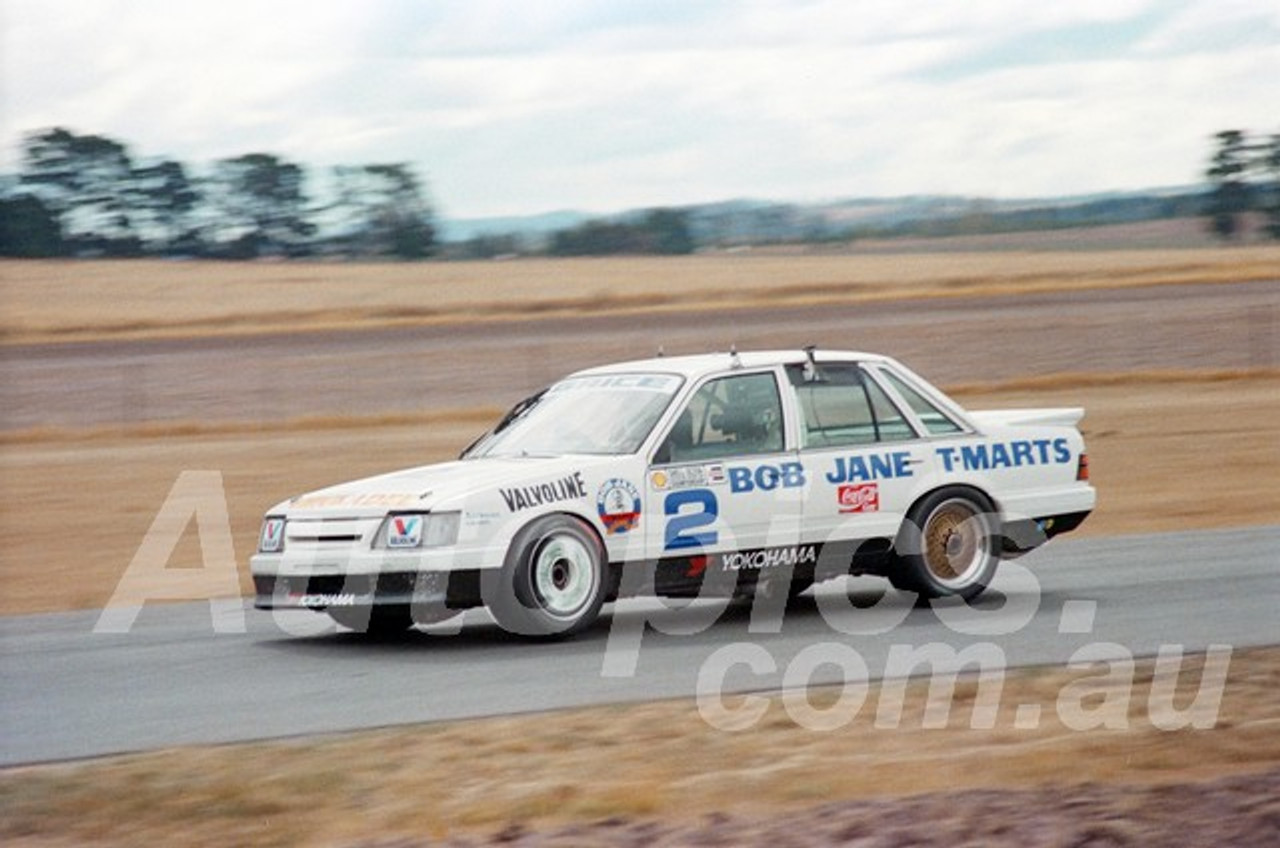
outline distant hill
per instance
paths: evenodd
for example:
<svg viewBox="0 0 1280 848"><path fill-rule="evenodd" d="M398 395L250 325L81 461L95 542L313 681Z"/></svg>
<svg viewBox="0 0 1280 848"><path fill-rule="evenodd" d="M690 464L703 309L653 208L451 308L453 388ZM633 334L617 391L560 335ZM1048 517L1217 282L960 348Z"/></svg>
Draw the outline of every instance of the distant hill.
<svg viewBox="0 0 1280 848"><path fill-rule="evenodd" d="M678 207L688 215L690 231L699 247L878 238L959 236L1122 224L1200 215L1205 186L1179 186L1135 191L1041 198L999 199L966 196L926 195L885 198L854 198L808 203L791 203L752 199L739 199ZM569 209L535 215L439 220L439 233L446 242L464 242L472 239L512 236L536 245L559 231L577 227L590 220L625 221L637 219L646 210L630 210L610 215L594 215Z"/></svg>
<svg viewBox="0 0 1280 848"><path fill-rule="evenodd" d="M445 241L458 242L476 238L510 235L541 237L557 231L577 226L595 216L573 211L554 211L535 215L460 219L442 219L437 222L440 237Z"/></svg>

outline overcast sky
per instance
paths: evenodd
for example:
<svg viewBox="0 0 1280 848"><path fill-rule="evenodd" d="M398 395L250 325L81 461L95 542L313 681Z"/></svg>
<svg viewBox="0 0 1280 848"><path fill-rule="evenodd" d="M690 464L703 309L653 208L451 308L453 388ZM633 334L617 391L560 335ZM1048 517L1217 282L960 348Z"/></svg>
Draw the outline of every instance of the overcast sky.
<svg viewBox="0 0 1280 848"><path fill-rule="evenodd" d="M1187 184L1198 180L1218 129L1280 132L1280 0L587 0L0 0L3 62L0 96L4 171L15 170L22 133L55 125L126 142L136 157L170 156L196 167L242 153L267 151L311 167L409 161L426 177L441 215L456 218L574 209L595 212L746 197L796 201L928 193L1026 197Z"/></svg>

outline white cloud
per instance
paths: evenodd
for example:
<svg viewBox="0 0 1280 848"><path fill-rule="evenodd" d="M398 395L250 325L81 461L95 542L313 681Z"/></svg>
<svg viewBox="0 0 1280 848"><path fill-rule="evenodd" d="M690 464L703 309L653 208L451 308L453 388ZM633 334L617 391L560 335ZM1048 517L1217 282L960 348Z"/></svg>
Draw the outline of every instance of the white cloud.
<svg viewBox="0 0 1280 848"><path fill-rule="evenodd" d="M1268 0L1082 0L1064 5L1009 0L904 4L895 0L809 0L594 2L590 0L496 0L288 2L233 0L176 4L154 0L3 0L3 133L11 168L21 132L56 125L110 135L143 155L173 155L193 164L264 149L315 166L381 161L416 162L447 215L501 214L570 207L603 210L744 196L784 199L945 191L1015 196L1181 183L1197 179L1212 132L1228 126L1275 132L1280 72L1280 8Z"/></svg>

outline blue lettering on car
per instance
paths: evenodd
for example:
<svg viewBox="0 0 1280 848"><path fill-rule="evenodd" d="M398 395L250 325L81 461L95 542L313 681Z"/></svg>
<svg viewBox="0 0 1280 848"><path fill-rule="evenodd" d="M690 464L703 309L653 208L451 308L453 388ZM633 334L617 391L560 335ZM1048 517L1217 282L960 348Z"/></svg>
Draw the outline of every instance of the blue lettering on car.
<svg viewBox="0 0 1280 848"><path fill-rule="evenodd" d="M987 471L1007 468L1054 464L1065 464L1071 461L1072 453L1068 439L1062 437L1054 439L1017 440L1006 443L998 442L939 447L934 450L942 463L944 472L967 471Z"/></svg>
<svg viewBox="0 0 1280 848"><path fill-rule="evenodd" d="M779 488L799 488L806 484L806 472L801 462L783 462L777 465L764 464L756 467L736 466L727 469L731 492L737 494L756 490L769 491Z"/></svg>
<svg viewBox="0 0 1280 848"><path fill-rule="evenodd" d="M718 516L718 502L714 492L706 489L677 490L668 494L664 502L664 512L668 519L664 534L664 550L675 550L704 547L716 544L718 540L718 531L691 532L714 524ZM695 507L693 511L683 510L687 506Z"/></svg>
<svg viewBox="0 0 1280 848"><path fill-rule="evenodd" d="M857 455L836 458L834 468L825 475L828 482L836 484L863 482L910 477L915 475L911 466L911 455L909 451L896 451L883 454Z"/></svg>
<svg viewBox="0 0 1280 848"><path fill-rule="evenodd" d="M1055 454L1055 461L1060 464L1070 463L1072 455L1067 439L1063 438L1054 439L1053 445Z"/></svg>

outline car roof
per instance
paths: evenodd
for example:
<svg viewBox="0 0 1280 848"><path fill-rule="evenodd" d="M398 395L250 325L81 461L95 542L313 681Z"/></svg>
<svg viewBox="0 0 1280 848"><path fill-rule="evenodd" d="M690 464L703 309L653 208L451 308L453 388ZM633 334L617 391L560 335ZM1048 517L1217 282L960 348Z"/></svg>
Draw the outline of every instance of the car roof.
<svg viewBox="0 0 1280 848"><path fill-rule="evenodd" d="M577 372L570 376L592 376L621 373L652 372L677 374L691 379L710 373L725 371L735 366L743 368L761 368L784 364L798 364L806 362L808 354L803 350L773 350L765 351L723 352L678 356L664 356L616 363L595 367ZM888 357L872 353L818 349L813 353L818 362L858 361L863 362L891 362Z"/></svg>

